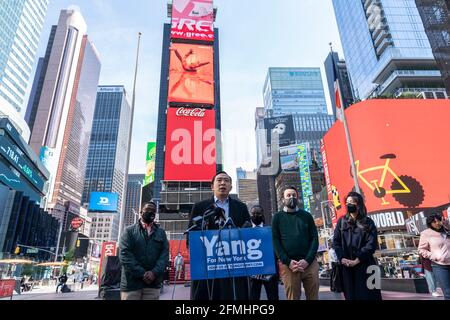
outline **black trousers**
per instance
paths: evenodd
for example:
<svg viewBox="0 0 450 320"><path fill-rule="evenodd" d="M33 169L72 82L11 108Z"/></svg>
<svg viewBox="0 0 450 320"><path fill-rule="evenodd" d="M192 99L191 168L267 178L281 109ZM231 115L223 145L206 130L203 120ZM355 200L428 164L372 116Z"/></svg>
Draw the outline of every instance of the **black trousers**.
<svg viewBox="0 0 450 320"><path fill-rule="evenodd" d="M251 294L250 299L260 301L262 286L264 285L268 300L279 300L278 281L278 275L273 275L275 276L271 277L269 281L265 281L257 279L251 278L250 283L251 281Z"/></svg>
<svg viewBox="0 0 450 320"><path fill-rule="evenodd" d="M248 277L238 277L234 278L225 278L210 280L195 280L191 282L191 300L249 300L249 287L250 285Z"/></svg>

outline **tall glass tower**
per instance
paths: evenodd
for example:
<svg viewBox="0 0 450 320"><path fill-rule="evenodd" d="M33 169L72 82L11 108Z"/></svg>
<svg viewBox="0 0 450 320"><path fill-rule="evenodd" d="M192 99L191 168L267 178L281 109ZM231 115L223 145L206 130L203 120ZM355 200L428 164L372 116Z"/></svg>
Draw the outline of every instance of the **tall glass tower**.
<svg viewBox="0 0 450 320"><path fill-rule="evenodd" d="M269 68L263 90L264 106L269 116L273 117L291 114L304 114L327 113L327 109L320 68Z"/></svg>
<svg viewBox="0 0 450 320"><path fill-rule="evenodd" d="M124 86L99 86L98 90L89 149L82 200L82 204L88 204L90 192L112 192L118 194L118 214L111 215L111 220L108 227L104 228L102 233L99 229L97 224L99 217L93 217L93 229L96 236L107 239L116 241L118 236L119 230L120 217L124 212L124 205L126 185L126 179L128 174L127 161L127 157L130 147L128 143L131 132L131 107L127 99L127 94Z"/></svg>
<svg viewBox="0 0 450 320"><path fill-rule="evenodd" d="M334 9L347 64L356 97L360 99L365 99L373 96L386 95L398 96L407 93L419 94L425 91L445 91L439 69L433 56L432 50L416 5L415 0L333 0Z"/></svg>
<svg viewBox="0 0 450 320"><path fill-rule="evenodd" d="M33 67L41 33L48 6L49 0L3 0L0 5L0 115L7 115L16 126L26 141L28 141L30 135L30 131L23 119L22 111L28 83Z"/></svg>

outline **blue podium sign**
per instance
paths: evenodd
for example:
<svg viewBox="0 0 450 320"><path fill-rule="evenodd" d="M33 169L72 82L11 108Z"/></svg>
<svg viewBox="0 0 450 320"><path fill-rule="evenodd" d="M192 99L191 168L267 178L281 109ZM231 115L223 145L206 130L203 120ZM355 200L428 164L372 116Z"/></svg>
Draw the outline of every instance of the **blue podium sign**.
<svg viewBox="0 0 450 320"><path fill-rule="evenodd" d="M276 273L272 240L272 231L270 227L262 228L225 229L221 230L197 231L189 232L189 242L191 269L191 279L194 280L235 277L258 275L266 275Z"/></svg>

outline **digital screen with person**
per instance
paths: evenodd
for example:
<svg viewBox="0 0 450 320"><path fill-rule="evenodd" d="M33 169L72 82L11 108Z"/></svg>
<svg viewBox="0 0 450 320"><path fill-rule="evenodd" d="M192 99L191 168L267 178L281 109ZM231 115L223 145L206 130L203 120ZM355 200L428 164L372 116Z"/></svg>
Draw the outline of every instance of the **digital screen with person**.
<svg viewBox="0 0 450 320"><path fill-rule="evenodd" d="M169 102L190 103L210 105L214 105L214 81L213 46L204 46L192 44L173 43L170 48L169 90Z"/></svg>

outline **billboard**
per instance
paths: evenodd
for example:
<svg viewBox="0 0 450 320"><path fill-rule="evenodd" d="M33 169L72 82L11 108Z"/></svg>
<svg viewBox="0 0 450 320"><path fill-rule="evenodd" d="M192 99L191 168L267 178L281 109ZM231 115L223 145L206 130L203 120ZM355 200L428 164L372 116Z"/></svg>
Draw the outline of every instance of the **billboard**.
<svg viewBox="0 0 450 320"><path fill-rule="evenodd" d="M296 144L292 145L283 147L280 148L280 157L281 169L284 171L290 172L294 172L299 170L298 159L298 148L301 144ZM310 149L310 144L305 142L307 156L308 160L308 163L311 164Z"/></svg>
<svg viewBox="0 0 450 320"><path fill-rule="evenodd" d="M216 143L215 120L215 111L206 109L196 108L181 108L169 108L167 111L167 122L164 175L164 180L169 181L210 181L216 171Z"/></svg>
<svg viewBox="0 0 450 320"><path fill-rule="evenodd" d="M89 211L92 212L118 212L118 194L109 192L90 192Z"/></svg>
<svg viewBox="0 0 450 320"><path fill-rule="evenodd" d="M213 0L173 0L172 11L172 18L171 39L182 39L206 41L214 41L214 26L213 28L214 21Z"/></svg>
<svg viewBox="0 0 450 320"><path fill-rule="evenodd" d="M310 212L310 198L313 194L311 179L308 159L307 154L307 144L300 144L297 149L298 151L297 155L298 157L299 170L302 190L302 194L304 209L305 211Z"/></svg>
<svg viewBox="0 0 450 320"><path fill-rule="evenodd" d="M357 177L369 213L395 212L394 216L402 217L397 211L414 213L431 208L446 207L450 200L450 171L445 167L450 161L450 148L446 145L450 138L448 127L448 119L450 119L450 100L397 99L397 100L377 99L364 101L354 105L345 111L353 149ZM335 211L333 219L334 224L339 217L345 214L345 195L354 188L344 130L342 123L338 121L323 138L322 154L329 201L334 203ZM383 216L393 218L392 214Z"/></svg>
<svg viewBox="0 0 450 320"><path fill-rule="evenodd" d="M187 104L214 105L214 75L213 52L213 47L193 44L189 44L173 43L170 48L169 88L168 97L169 103L176 104Z"/></svg>
<svg viewBox="0 0 450 320"><path fill-rule="evenodd" d="M295 134L292 114L287 116L284 116L264 119L264 124L267 134L267 144L271 144L272 131L278 132L279 136L279 146L285 146L290 145L295 143Z"/></svg>
<svg viewBox="0 0 450 320"><path fill-rule="evenodd" d="M146 172L144 180L144 185L142 186L145 186L149 184L154 181L155 177L155 166L156 146L156 142L148 142L147 146L146 161Z"/></svg>

